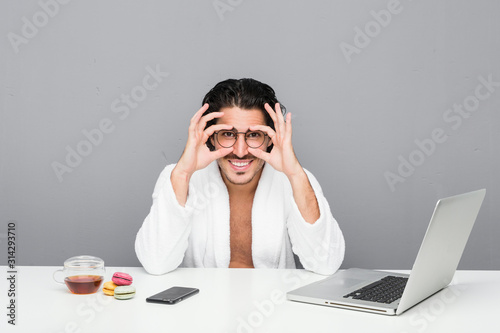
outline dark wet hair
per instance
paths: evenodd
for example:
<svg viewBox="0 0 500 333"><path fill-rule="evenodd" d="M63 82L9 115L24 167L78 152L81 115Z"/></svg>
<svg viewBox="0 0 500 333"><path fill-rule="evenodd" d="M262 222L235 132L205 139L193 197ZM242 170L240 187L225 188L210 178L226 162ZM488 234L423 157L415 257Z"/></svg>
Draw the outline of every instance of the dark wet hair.
<svg viewBox="0 0 500 333"><path fill-rule="evenodd" d="M275 91L269 85L250 78L244 78L242 79L230 79L217 83L204 97L202 104L208 103L209 107L204 115L214 112L218 112L220 109L228 107L237 107L248 110L253 109L259 109L263 112L266 125L270 127L274 130L274 122L265 109L264 104L268 103L274 111L275 104L280 102L276 98ZM211 151L216 149L208 139L207 145ZM217 119L207 122L206 128L216 123ZM286 108L280 103L280 105L283 115L286 113ZM272 145L268 148L268 152L272 150Z"/></svg>

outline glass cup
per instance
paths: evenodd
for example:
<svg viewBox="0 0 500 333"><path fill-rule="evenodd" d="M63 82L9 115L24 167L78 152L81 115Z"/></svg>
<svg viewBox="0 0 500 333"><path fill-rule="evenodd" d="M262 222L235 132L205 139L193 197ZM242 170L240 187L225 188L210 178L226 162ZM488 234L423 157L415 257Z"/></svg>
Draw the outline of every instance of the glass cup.
<svg viewBox="0 0 500 333"><path fill-rule="evenodd" d="M73 294L91 294L97 292L103 281L105 272L104 261L97 257L85 255L71 257L65 261L63 269L58 270L54 272L53 277L56 282L66 285ZM63 277L63 281L59 280L56 275L60 275L61 273Z"/></svg>

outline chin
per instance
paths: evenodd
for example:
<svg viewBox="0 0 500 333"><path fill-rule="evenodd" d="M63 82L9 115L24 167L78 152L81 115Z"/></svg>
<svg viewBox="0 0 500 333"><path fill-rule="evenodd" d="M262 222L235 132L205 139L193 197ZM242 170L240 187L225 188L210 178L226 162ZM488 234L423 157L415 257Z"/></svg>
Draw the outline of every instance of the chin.
<svg viewBox="0 0 500 333"><path fill-rule="evenodd" d="M245 185L249 183L254 179L255 175L256 174L251 175L245 174L247 173L241 173L239 172L235 174L225 173L226 180L227 179L231 184L238 185Z"/></svg>
<svg viewBox="0 0 500 333"><path fill-rule="evenodd" d="M228 161L219 161L219 167L224 176L229 182L234 185L244 185L248 184L252 181L262 168L263 164L258 163L255 168L242 172L232 170L231 166L230 166ZM255 159L254 162L258 162Z"/></svg>

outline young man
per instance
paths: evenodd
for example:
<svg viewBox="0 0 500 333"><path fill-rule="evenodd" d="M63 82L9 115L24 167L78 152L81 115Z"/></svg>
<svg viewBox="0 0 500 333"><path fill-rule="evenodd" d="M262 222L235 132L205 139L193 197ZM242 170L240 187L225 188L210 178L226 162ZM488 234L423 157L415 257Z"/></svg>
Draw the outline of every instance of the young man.
<svg viewBox="0 0 500 333"><path fill-rule="evenodd" d="M219 83L205 96L202 107L191 119L186 147L177 164L167 166L160 175L154 190L152 208L137 235L135 246L138 259L150 274L163 274L179 267L289 268L296 268L293 253L297 255L304 268L322 274L333 274L343 261L345 244L342 233L314 176L301 167L293 150L291 114L284 115L272 87L252 79L230 80Z"/></svg>

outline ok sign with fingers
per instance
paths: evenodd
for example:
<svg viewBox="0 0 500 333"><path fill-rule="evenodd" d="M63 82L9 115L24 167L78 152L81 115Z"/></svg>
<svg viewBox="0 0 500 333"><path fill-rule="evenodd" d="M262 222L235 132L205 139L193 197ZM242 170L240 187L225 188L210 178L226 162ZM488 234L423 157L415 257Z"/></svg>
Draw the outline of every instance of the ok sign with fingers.
<svg viewBox="0 0 500 333"><path fill-rule="evenodd" d="M258 125L250 127L250 130L259 130L265 132L270 138L273 144L273 148L270 153L268 153L262 150L249 148L249 152L270 164L275 169L282 172L289 177L296 175L303 172L303 170L294 152L292 144L292 132L291 113L287 113L285 122L279 102L275 104L276 113L267 102L265 108L267 112L273 120L275 126L275 130L266 125Z"/></svg>
<svg viewBox="0 0 500 333"><path fill-rule="evenodd" d="M196 113L191 119L188 131L188 139L183 153L176 166L172 172L171 177L172 185L178 201L183 206L187 200L189 181L193 173L208 166L211 162L232 152L234 148L222 148L214 151L210 151L206 144L207 140L212 136L215 131L233 128L227 124L215 124L205 129L207 123L211 120L222 117L225 113L221 112L213 112L203 116L203 113L210 107L206 102Z"/></svg>
<svg viewBox="0 0 500 333"><path fill-rule="evenodd" d="M266 125L258 125L250 127L250 130L259 130L265 132L273 142L273 147L270 153L257 149L249 148L249 152L255 156L267 162L275 169L284 173L288 178L292 187L295 201L305 221L312 224L319 218L320 214L318 205L315 194L305 172L301 166L294 152L292 142L292 132L291 113L288 113L285 120L278 102L275 106L276 112L266 103L265 108L275 124L275 130Z"/></svg>

